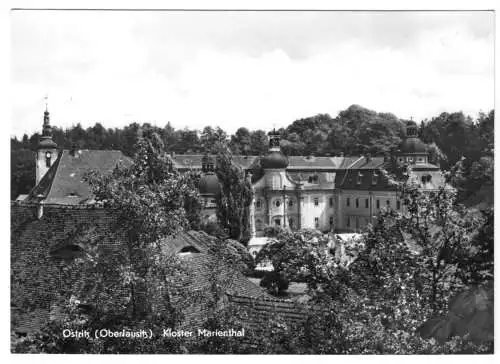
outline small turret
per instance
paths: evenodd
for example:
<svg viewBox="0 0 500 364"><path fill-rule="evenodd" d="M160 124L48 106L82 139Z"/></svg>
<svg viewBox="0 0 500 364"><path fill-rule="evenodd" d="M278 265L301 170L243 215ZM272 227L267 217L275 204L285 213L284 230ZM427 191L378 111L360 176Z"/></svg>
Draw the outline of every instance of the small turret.
<svg viewBox="0 0 500 364"><path fill-rule="evenodd" d="M52 139L52 128L50 124L50 114L48 110L47 99L46 97L46 107L44 113L42 135L39 142L37 147L36 158L36 184L38 184L43 177L57 158L59 153L58 152L57 145Z"/></svg>
<svg viewBox="0 0 500 364"><path fill-rule="evenodd" d="M288 166L289 162L287 157L281 152L280 145L281 135L274 130L269 133L269 149L270 153L266 156L261 159L261 166L265 169L284 169Z"/></svg>

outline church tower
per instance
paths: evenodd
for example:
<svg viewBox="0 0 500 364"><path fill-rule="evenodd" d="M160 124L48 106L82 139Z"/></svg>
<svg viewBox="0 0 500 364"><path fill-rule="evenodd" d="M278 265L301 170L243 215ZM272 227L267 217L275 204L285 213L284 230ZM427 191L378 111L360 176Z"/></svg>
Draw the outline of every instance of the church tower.
<svg viewBox="0 0 500 364"><path fill-rule="evenodd" d="M46 107L44 114L43 128L42 135L39 142L36 153L36 186L56 160L58 156L58 152L57 145L52 139L52 129L50 125L50 115L48 111L47 102Z"/></svg>

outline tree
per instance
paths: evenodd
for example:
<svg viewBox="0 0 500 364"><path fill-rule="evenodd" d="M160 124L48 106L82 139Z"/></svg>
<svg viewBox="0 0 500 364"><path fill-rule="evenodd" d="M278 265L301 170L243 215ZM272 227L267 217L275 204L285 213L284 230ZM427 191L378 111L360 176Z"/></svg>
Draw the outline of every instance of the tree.
<svg viewBox="0 0 500 364"><path fill-rule="evenodd" d="M153 133L150 138L143 138L139 140L137 147L138 151L134 159L134 163L129 167L117 166L111 175L100 175L94 172L90 173L86 178L90 185L98 204L104 207L116 209L120 213L121 229L126 232L129 252L130 266L124 267L123 276L129 282L132 293L133 316L141 317L151 312L148 297L152 296L157 288L156 284L161 284L158 280L164 273L156 260L160 249L161 240L189 227L191 222L187 219L191 213L185 209L197 200L198 193L189 174L181 175L174 171L164 154L162 141L157 134ZM152 275L158 279L151 279Z"/></svg>
<svg viewBox="0 0 500 364"><path fill-rule="evenodd" d="M253 194L250 180L245 176L245 172L240 166L233 162L233 156L226 143L218 143L213 146L216 153L216 172L221 188L221 193L217 198L217 215L219 223L228 233L230 238L247 243L250 237L249 207L253 198Z"/></svg>

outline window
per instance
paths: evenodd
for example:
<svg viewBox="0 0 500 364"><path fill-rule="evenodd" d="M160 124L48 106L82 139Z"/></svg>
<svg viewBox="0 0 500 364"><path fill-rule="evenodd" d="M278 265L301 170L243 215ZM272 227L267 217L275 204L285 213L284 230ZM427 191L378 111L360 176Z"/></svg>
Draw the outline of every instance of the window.
<svg viewBox="0 0 500 364"><path fill-rule="evenodd" d="M369 208L369 199L365 199L365 208Z"/></svg>
<svg viewBox="0 0 500 364"><path fill-rule="evenodd" d="M355 220L356 225L356 229L359 229L360 227L360 223L359 218L356 217Z"/></svg>
<svg viewBox="0 0 500 364"><path fill-rule="evenodd" d="M334 223L334 218L335 217L331 216L330 215L329 222L330 227L332 227Z"/></svg>
<svg viewBox="0 0 500 364"><path fill-rule="evenodd" d="M398 199L396 202L396 208L399 210L401 207L401 203Z"/></svg>
<svg viewBox="0 0 500 364"><path fill-rule="evenodd" d="M51 153L52 152L48 151L46 153L46 166L48 169L51 165Z"/></svg>
<svg viewBox="0 0 500 364"><path fill-rule="evenodd" d="M275 222L275 226L281 226L281 220L279 219L275 219L274 222Z"/></svg>
<svg viewBox="0 0 500 364"><path fill-rule="evenodd" d="M294 202L291 198L288 202L288 206L291 207L295 206L294 205Z"/></svg>
<svg viewBox="0 0 500 364"><path fill-rule="evenodd" d="M360 185L362 181L363 177L363 175L360 171L357 176L357 185Z"/></svg>
<svg viewBox="0 0 500 364"><path fill-rule="evenodd" d="M275 206L278 207L280 207L281 203L281 201L280 200L276 200L275 202Z"/></svg>
<svg viewBox="0 0 500 364"><path fill-rule="evenodd" d="M259 219L257 219L256 222L256 230L258 231L262 230L262 221Z"/></svg>
<svg viewBox="0 0 500 364"><path fill-rule="evenodd" d="M350 206L350 198L347 198L346 201L346 206Z"/></svg>
<svg viewBox="0 0 500 364"><path fill-rule="evenodd" d="M255 251L253 251L252 254L253 257L255 258L257 254L257 252Z"/></svg>
<svg viewBox="0 0 500 364"><path fill-rule="evenodd" d="M379 182L379 173L374 171L372 175L372 185L377 185Z"/></svg>
<svg viewBox="0 0 500 364"><path fill-rule="evenodd" d="M315 228L319 228L319 218L317 217L315 217Z"/></svg>
<svg viewBox="0 0 500 364"><path fill-rule="evenodd" d="M333 207L333 199L331 196L329 199L329 206L332 207Z"/></svg>
<svg viewBox="0 0 500 364"><path fill-rule="evenodd" d="M350 217L347 217L346 224L347 227L350 227Z"/></svg>
<svg viewBox="0 0 500 364"><path fill-rule="evenodd" d="M376 202L376 208L379 209L380 209L380 200L377 199Z"/></svg>
<svg viewBox="0 0 500 364"><path fill-rule="evenodd" d="M319 199L318 198L314 198L314 206L318 206L319 204Z"/></svg>
<svg viewBox="0 0 500 364"><path fill-rule="evenodd" d="M355 203L356 208L359 208L359 198L356 198Z"/></svg>
<svg viewBox="0 0 500 364"><path fill-rule="evenodd" d="M313 184L317 184L318 182L318 175L312 175L314 176L309 176L308 181L309 183Z"/></svg>
<svg viewBox="0 0 500 364"><path fill-rule="evenodd" d="M423 175L421 178L422 183L429 183L431 181L432 177L431 175L427 174L428 175Z"/></svg>
<svg viewBox="0 0 500 364"><path fill-rule="evenodd" d="M256 203L256 208L259 209L262 207L262 202L261 200L257 200Z"/></svg>
<svg viewBox="0 0 500 364"><path fill-rule="evenodd" d="M399 162L403 162L403 158L401 157L399 157L398 160Z"/></svg>
<svg viewBox="0 0 500 364"><path fill-rule="evenodd" d="M289 224L289 226L292 230L294 227L294 222L293 218L289 218L288 222Z"/></svg>
<svg viewBox="0 0 500 364"><path fill-rule="evenodd" d="M387 207L390 207L390 200L387 200L386 203Z"/></svg>

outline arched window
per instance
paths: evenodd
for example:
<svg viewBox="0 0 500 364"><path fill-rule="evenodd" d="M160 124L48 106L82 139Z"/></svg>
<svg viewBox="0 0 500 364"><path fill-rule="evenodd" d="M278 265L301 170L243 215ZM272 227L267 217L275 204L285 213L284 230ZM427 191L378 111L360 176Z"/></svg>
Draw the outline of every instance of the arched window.
<svg viewBox="0 0 500 364"><path fill-rule="evenodd" d="M293 199L290 199L288 202L288 206L291 207L295 206L294 205L294 203Z"/></svg>
<svg viewBox="0 0 500 364"><path fill-rule="evenodd" d="M256 201L256 205L255 203L257 209L260 209L262 206L262 202L260 199Z"/></svg>

